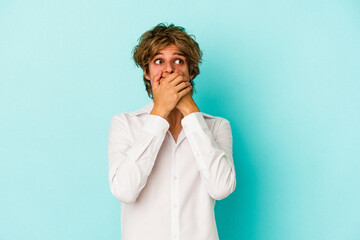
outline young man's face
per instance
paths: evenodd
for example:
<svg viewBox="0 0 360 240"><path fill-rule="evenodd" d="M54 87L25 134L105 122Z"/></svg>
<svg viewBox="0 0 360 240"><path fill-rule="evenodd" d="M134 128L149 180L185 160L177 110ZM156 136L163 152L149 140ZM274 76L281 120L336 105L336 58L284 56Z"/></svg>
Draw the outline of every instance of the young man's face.
<svg viewBox="0 0 360 240"><path fill-rule="evenodd" d="M171 45L157 52L154 57L149 63L149 74L146 74L146 72L144 69L144 74L145 78L149 80L154 78L161 69L162 71L162 76L160 82L161 84L161 80L176 70L184 74L184 76L191 80L193 76L190 76L189 73L188 64L185 57L181 51L174 45Z"/></svg>

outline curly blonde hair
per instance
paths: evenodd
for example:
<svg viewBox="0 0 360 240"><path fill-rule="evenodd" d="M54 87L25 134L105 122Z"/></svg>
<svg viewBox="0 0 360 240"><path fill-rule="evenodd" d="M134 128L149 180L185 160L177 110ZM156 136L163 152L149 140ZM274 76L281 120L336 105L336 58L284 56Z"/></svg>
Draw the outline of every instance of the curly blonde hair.
<svg viewBox="0 0 360 240"><path fill-rule="evenodd" d="M202 63L202 56L203 54L199 47L198 43L195 41L196 37L193 34L187 35L185 28L171 24L167 26L163 23L159 23L159 24L142 34L138 40L139 44L134 47L132 53L136 66L141 67L149 75L149 63L157 52L173 44L185 55L187 62L189 71L189 75L194 75L190 82L193 87L191 90L192 95L195 89L193 79L200 74L199 64ZM147 93L150 98L153 98L151 85L150 81L146 79L144 74L143 78Z"/></svg>

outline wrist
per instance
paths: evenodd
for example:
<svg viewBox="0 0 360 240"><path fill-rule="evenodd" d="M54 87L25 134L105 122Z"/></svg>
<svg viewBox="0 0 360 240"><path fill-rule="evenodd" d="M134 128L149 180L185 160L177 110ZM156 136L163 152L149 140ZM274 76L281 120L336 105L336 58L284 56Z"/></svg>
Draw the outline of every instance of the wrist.
<svg viewBox="0 0 360 240"><path fill-rule="evenodd" d="M191 108L187 108L181 111L184 117L194 112L200 112L199 108L196 106L195 106Z"/></svg>
<svg viewBox="0 0 360 240"><path fill-rule="evenodd" d="M165 120L169 114L168 112L160 110L159 109L154 107L150 113L152 115L157 115L164 118Z"/></svg>

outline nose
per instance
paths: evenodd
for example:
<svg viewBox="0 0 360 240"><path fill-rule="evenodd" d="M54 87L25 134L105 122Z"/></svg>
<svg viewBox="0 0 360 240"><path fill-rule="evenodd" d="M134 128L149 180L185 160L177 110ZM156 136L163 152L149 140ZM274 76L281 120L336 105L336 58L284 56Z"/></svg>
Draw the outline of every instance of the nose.
<svg viewBox="0 0 360 240"><path fill-rule="evenodd" d="M173 72L175 70L171 62L167 62L165 66L165 70L164 68L163 71L169 73L169 74Z"/></svg>

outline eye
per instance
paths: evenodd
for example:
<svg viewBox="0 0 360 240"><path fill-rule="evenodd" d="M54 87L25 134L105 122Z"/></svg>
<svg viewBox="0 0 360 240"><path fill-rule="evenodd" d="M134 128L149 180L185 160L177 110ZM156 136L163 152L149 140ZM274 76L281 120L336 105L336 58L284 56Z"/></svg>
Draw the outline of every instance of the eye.
<svg viewBox="0 0 360 240"><path fill-rule="evenodd" d="M157 59L153 62L156 64L161 64L158 62L162 60L161 59Z"/></svg>
<svg viewBox="0 0 360 240"><path fill-rule="evenodd" d="M178 64L183 64L185 62L181 59L176 59L175 62L177 63L178 61Z"/></svg>

